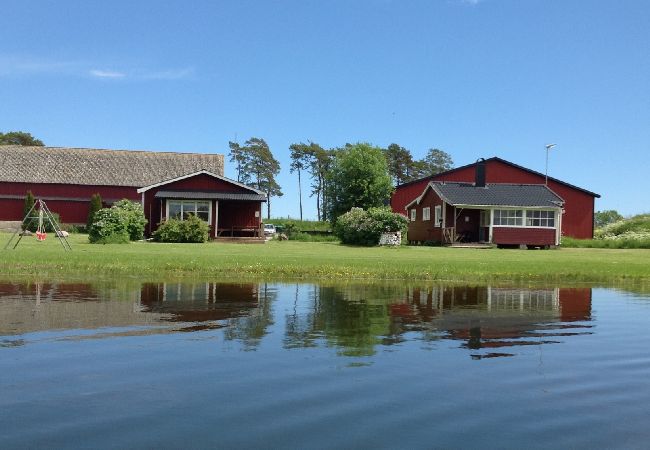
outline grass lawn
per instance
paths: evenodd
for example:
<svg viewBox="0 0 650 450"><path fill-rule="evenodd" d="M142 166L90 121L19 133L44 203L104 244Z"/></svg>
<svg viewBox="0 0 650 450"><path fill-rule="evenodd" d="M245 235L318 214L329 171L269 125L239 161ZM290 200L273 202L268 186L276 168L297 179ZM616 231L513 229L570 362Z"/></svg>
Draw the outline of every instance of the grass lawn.
<svg viewBox="0 0 650 450"><path fill-rule="evenodd" d="M440 280L484 283L493 281L522 283L529 282L575 283L582 282L612 284L621 282L650 283L650 250L591 249L577 248L545 251L539 250L457 249L430 247L371 248L343 246L335 243L289 242L272 241L262 245L209 243L205 244L180 244L134 243L122 245L94 245L87 243L87 235L72 235L69 239L73 247L73 252L64 252L59 242L51 234L45 242L37 242L34 237L25 237L16 250L1 250L10 235L3 232L0 236L0 277L7 279L23 277L92 279L120 276L152 280L183 277L204 278L208 277L231 278L251 277L272 279L299 278L338 280L352 279Z"/></svg>

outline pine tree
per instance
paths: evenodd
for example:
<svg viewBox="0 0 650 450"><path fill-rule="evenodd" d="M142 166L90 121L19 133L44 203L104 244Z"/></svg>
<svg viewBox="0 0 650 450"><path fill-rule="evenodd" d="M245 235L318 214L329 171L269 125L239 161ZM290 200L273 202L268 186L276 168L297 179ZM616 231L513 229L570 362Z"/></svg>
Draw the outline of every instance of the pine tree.
<svg viewBox="0 0 650 450"><path fill-rule="evenodd" d="M102 209L102 200L100 195L101 194L97 193L92 195L90 199L89 211L87 221L87 225L86 229L89 230L93 222L94 218L96 212Z"/></svg>

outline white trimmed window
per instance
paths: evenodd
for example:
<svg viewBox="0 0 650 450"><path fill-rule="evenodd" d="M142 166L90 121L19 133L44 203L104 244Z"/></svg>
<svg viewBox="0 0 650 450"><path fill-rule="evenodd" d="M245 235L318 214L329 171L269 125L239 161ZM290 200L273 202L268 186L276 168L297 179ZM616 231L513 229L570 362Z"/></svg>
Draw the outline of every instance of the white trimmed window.
<svg viewBox="0 0 650 450"><path fill-rule="evenodd" d="M524 210L500 210L496 209L494 212L493 221L493 225L498 226L510 226L519 227L523 226Z"/></svg>
<svg viewBox="0 0 650 450"><path fill-rule="evenodd" d="M430 214L430 207L424 207L422 213L422 220L424 221L428 221L431 219Z"/></svg>
<svg viewBox="0 0 650 450"><path fill-rule="evenodd" d="M211 208L210 201L177 200L167 200L167 218L173 218L183 220L187 219L190 214L192 214L209 223L211 223L211 216L210 212Z"/></svg>
<svg viewBox="0 0 650 450"><path fill-rule="evenodd" d="M410 221L413 222L416 220L416 209L411 209L410 212Z"/></svg>
<svg viewBox="0 0 650 450"><path fill-rule="evenodd" d="M440 227L442 226L442 206L440 205L436 205L434 209L434 220L435 226Z"/></svg>
<svg viewBox="0 0 650 450"><path fill-rule="evenodd" d="M542 227L555 228L555 212L546 210L526 210L526 226L535 227Z"/></svg>

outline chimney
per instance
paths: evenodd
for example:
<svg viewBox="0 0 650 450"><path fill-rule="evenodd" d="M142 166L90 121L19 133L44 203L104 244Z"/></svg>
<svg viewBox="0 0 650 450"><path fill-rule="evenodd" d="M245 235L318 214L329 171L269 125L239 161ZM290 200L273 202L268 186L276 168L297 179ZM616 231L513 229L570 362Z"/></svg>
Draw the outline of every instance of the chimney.
<svg viewBox="0 0 650 450"><path fill-rule="evenodd" d="M484 158L479 158L476 163L475 168L475 187L485 187L486 183L486 171L485 162Z"/></svg>

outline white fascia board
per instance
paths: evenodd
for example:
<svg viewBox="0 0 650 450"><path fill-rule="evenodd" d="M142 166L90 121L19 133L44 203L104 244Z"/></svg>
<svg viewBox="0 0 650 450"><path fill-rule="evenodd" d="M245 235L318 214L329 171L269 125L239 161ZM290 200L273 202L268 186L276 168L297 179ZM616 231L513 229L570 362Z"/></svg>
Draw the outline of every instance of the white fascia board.
<svg viewBox="0 0 650 450"><path fill-rule="evenodd" d="M426 193L429 188L433 189L433 183L429 182L421 194L409 203L406 205L404 209L407 210L415 203L415 204L419 205ZM440 194L436 191L436 193Z"/></svg>

